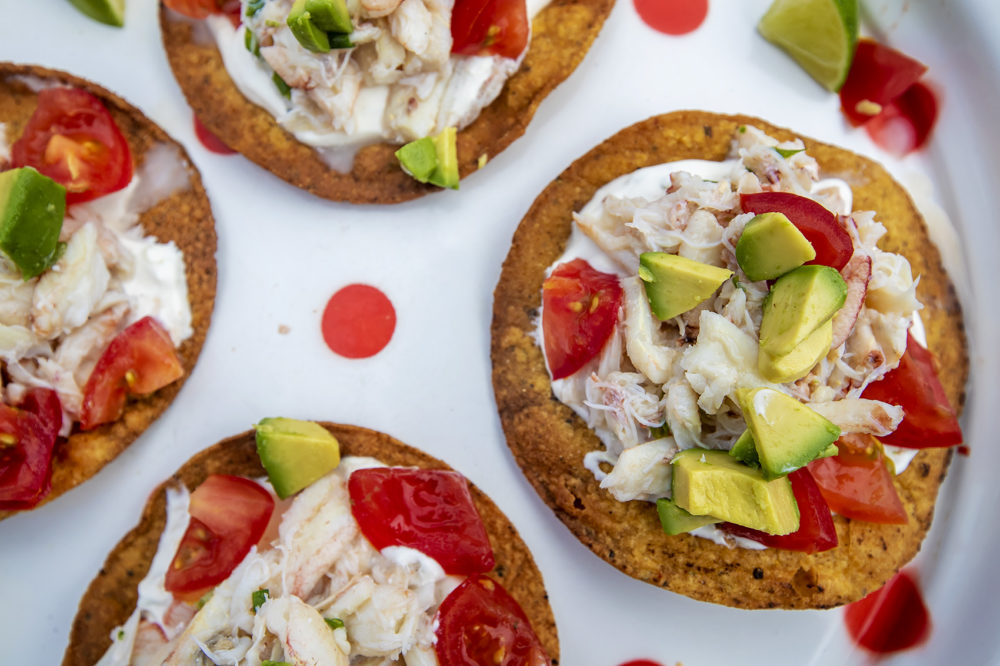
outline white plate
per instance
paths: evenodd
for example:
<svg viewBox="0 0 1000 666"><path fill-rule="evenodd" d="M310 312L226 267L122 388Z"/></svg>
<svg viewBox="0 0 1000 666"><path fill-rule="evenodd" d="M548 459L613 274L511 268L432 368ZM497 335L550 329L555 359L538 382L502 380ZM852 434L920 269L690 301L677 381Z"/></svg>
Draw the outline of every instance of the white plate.
<svg viewBox="0 0 1000 666"><path fill-rule="evenodd" d="M92 481L39 510L0 523L0 639L6 664L59 663L80 597L113 545L134 524L148 492L196 451L271 414L332 420L380 429L446 460L490 494L522 532L543 571L560 633L563 664L613 666L637 657L689 664L745 663L834 664L860 660L843 629L842 612L747 612L696 602L627 578L582 547L533 493L507 452L493 402L488 355L492 292L514 229L538 192L574 159L611 134L651 115L685 107L751 114L880 159L918 195L932 195L955 224L939 238L964 303L973 370L963 422L972 457L957 457L942 493L934 526L916 563L934 623L929 643L896 659L924 663L1000 663L1000 582L995 563L1000 541L989 512L1000 503L1000 456L987 414L999 405L1000 352L993 341L999 322L993 276L1000 248L995 211L987 196L996 187L1000 134L994 114L1000 106L1000 11L988 0L963 3L868 2L865 28L926 63L941 94L942 115L931 146L923 155L892 160L841 119L836 96L824 92L789 59L758 36L754 27L769 1L713 2L705 25L687 37L667 37L643 25L629 0L620 0L582 65L541 107L525 136L454 191L391 207L359 207L326 202L295 190L238 156L208 154L194 137L191 116L162 54L154 1L129 0L126 27L120 31L91 22L61 0L36 0L9 5L0 26L0 59L65 69L100 83L137 105L189 149L213 201L219 236L219 291L213 322L200 362L174 404L140 440ZM394 301L399 321L393 340L381 354L361 362L342 359L325 349L318 320L329 295L353 281L377 285Z"/></svg>

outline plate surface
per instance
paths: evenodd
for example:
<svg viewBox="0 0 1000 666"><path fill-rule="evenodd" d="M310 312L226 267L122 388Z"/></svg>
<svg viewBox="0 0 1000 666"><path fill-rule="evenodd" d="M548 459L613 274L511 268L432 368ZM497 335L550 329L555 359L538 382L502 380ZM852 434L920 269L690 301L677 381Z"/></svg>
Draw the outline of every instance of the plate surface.
<svg viewBox="0 0 1000 666"><path fill-rule="evenodd" d="M543 103L524 136L460 187L397 206L362 207L331 203L297 191L242 158L209 153L195 138L191 115L161 53L154 1L129 0L124 30L92 23L63 0L20 2L0 25L0 60L40 64L87 77L124 96L188 148L203 177L217 219L219 283L216 310L200 362L173 405L132 447L90 482L41 509L0 523L0 637L9 663L59 663L80 597L113 545L135 522L148 492L196 451L274 414L328 420L378 429L441 458L471 478L511 519L535 554L556 613L564 665L614 666L642 657L667 664L751 663L838 664L862 659L845 634L842 611L741 611L695 602L626 577L590 553L551 515L520 474L503 440L490 388L489 335L492 293L514 229L538 192L574 159L621 128L655 114L685 108L749 114L881 160L932 215L952 222L932 225L966 310L972 370L963 424L972 455L957 457L941 493L935 524L914 565L932 616L931 638L920 648L895 657L899 663L1000 663L1000 578L994 574L1000 533L986 528L1000 499L994 471L1000 463L987 415L1000 404L1000 350L989 342L1000 324L992 281L1000 237L988 196L1000 171L1000 131L992 114L1000 105L999 9L987 0L960 3L919 3L895 0L867 1L863 30L926 62L943 111L931 145L922 154L894 160L841 120L836 96L824 92L787 57L760 38L753 27L769 1L713 2L705 23L689 36L669 37L643 24L630 0L620 0L579 69ZM393 301L398 319L394 337L384 351L369 359L351 361L329 352L319 330L325 301L340 287L357 282L375 285ZM758 655L738 646L760 646L763 635L769 647Z"/></svg>

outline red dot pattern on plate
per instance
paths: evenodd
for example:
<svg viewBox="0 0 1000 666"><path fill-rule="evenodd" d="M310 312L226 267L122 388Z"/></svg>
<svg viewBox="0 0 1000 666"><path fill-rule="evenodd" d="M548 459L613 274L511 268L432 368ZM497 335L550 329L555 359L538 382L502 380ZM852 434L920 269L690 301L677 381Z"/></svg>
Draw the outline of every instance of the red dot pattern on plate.
<svg viewBox="0 0 1000 666"><path fill-rule="evenodd" d="M917 82L883 108L881 112L865 124L865 129L875 143L889 152L900 157L921 148L925 145L936 122L938 114L938 103L933 91L922 82Z"/></svg>
<svg viewBox="0 0 1000 666"><path fill-rule="evenodd" d="M663 666L659 662L650 660L642 659L625 662L619 666Z"/></svg>
<svg viewBox="0 0 1000 666"><path fill-rule="evenodd" d="M877 654L887 654L911 648L925 642L930 633L930 617L916 581L910 573L903 571L892 578L885 586L845 608L845 621L849 635L859 646Z"/></svg>
<svg viewBox="0 0 1000 666"><path fill-rule="evenodd" d="M234 154L236 152L219 139L218 137L204 126L198 117L194 114L193 118L194 128L196 136L205 148L211 152L224 155Z"/></svg>
<svg viewBox="0 0 1000 666"><path fill-rule="evenodd" d="M379 353L389 342L394 332L396 321L395 311L391 302L382 291L372 286L361 284L351 284L340 289L330 298L323 313L321 327L324 340L330 349L337 354L349 358L367 358Z"/></svg>
<svg viewBox="0 0 1000 666"><path fill-rule="evenodd" d="M642 20L652 28L660 32L671 35L683 35L694 31L701 25L708 13L708 0L633 0L635 8Z"/></svg>

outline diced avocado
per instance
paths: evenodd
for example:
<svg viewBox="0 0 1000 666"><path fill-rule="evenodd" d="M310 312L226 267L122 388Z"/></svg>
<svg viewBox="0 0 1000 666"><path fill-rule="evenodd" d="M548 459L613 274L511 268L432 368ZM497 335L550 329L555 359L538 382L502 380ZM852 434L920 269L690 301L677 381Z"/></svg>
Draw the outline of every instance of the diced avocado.
<svg viewBox="0 0 1000 666"><path fill-rule="evenodd" d="M671 319L693 308L708 298L728 279L733 275L732 271L668 253L658 252L647 252L640 255L639 277L644 283L647 297L654 315L662 321Z"/></svg>
<svg viewBox="0 0 1000 666"><path fill-rule="evenodd" d="M351 40L349 34L333 33L328 33L329 44L331 49L345 49L352 48L356 45Z"/></svg>
<svg viewBox="0 0 1000 666"><path fill-rule="evenodd" d="M353 26L345 0L306 0L304 9L310 15L312 22L320 29L327 32L350 34L353 30Z"/></svg>
<svg viewBox="0 0 1000 666"><path fill-rule="evenodd" d="M306 7L307 0L295 0L286 21L293 35L300 44L309 51L323 53L329 52L330 48L329 39L326 32L316 25Z"/></svg>
<svg viewBox="0 0 1000 666"><path fill-rule="evenodd" d="M775 356L761 349L758 355L758 370L764 378L772 382L781 383L794 381L807 375L816 364L830 352L833 335L832 318L822 324L787 354Z"/></svg>
<svg viewBox="0 0 1000 666"><path fill-rule="evenodd" d="M406 172L418 181L458 190L459 184L459 176L457 156L457 131L455 127L448 127L434 137L424 137L406 144L396 151L395 155Z"/></svg>
<svg viewBox="0 0 1000 666"><path fill-rule="evenodd" d="M285 498L299 491L337 467L340 461L339 442L329 431L317 423L281 417L268 417L255 424L257 452L277 495L281 498Z"/></svg>
<svg viewBox="0 0 1000 666"><path fill-rule="evenodd" d="M437 158L437 168L428 181L438 186L454 189L459 189L459 177L457 153L457 127L447 127L433 139Z"/></svg>
<svg viewBox="0 0 1000 666"><path fill-rule="evenodd" d="M677 506L672 500L665 498L659 498L656 503L658 515L663 529L667 534L674 535L685 533L706 525L720 522L720 520L711 516L704 516L694 515Z"/></svg>
<svg viewBox="0 0 1000 666"><path fill-rule="evenodd" d="M737 389L737 398L753 440L764 477L770 479L785 475L805 465L815 459L840 437L840 428L793 397L771 388L762 387L754 389Z"/></svg>
<svg viewBox="0 0 1000 666"><path fill-rule="evenodd" d="M831 318L844 304L847 292L846 283L838 271L829 266L809 265L794 269L776 280L764 301L760 332L760 349L774 356L788 354L822 324Z"/></svg>
<svg viewBox="0 0 1000 666"><path fill-rule="evenodd" d="M57 257L58 241L66 210L66 191L63 186L30 167L22 167L0 173L0 249L20 269L23 279L27 280L40 274L54 263Z"/></svg>
<svg viewBox="0 0 1000 666"><path fill-rule="evenodd" d="M759 468L760 464L754 441L749 429L746 429L734 443L729 452L730 456L751 467Z"/></svg>
<svg viewBox="0 0 1000 666"><path fill-rule="evenodd" d="M430 137L423 138L410 142L398 149L395 154L402 168L411 176L421 182L427 182L437 166L437 158L434 140Z"/></svg>
<svg viewBox="0 0 1000 666"><path fill-rule="evenodd" d="M799 512L788 477L766 480L760 471L745 465L732 458L726 451L693 448L680 451L672 461L673 501L681 508L695 515L710 515L725 521L777 535L788 534L797 530L799 525Z"/></svg>
<svg viewBox="0 0 1000 666"><path fill-rule="evenodd" d="M777 278L791 270L816 258L815 250L811 244L799 230L783 213L769 212L758 215L747 223L735 247L735 254L739 266L751 281L769 280Z"/></svg>

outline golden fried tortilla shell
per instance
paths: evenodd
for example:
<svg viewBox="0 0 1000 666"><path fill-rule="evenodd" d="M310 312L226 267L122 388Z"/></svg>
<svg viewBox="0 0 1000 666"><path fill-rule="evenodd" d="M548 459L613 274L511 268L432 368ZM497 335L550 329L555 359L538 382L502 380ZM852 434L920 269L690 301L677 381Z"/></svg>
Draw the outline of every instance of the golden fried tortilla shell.
<svg viewBox="0 0 1000 666"><path fill-rule="evenodd" d="M753 125L783 141L797 135L752 117L683 111L654 117L623 130L578 159L539 195L516 231L495 292L492 329L493 384L502 425L514 457L541 498L586 546L628 575L697 599L743 608L826 608L854 601L879 587L916 553L931 521L936 495L950 459L950 450L924 449L896 482L910 519L906 526L878 525L835 517L840 546L824 553L808 555L789 551L730 549L690 535L671 537L662 532L653 503L620 503L602 489L582 463L586 452L603 448L591 430L573 412L553 397L541 350L532 338L546 268L560 256L570 235L573 211L579 211L602 184L638 168L688 158L719 160L727 158L733 133L740 125ZM961 407L968 366L961 311L953 289L920 216L907 194L877 163L834 146L803 138L808 153L818 160L823 176L843 177L853 188L856 210L873 210L889 231L880 246L906 255L920 280L918 294L925 307L920 312L931 348L940 363L942 382L953 404Z"/></svg>
<svg viewBox="0 0 1000 666"><path fill-rule="evenodd" d="M323 198L354 203L394 203L410 200L440 188L418 182L402 171L393 153L399 146L385 143L368 146L359 151L350 174L334 171L312 149L281 128L269 113L245 99L230 78L214 43L195 36L200 28L161 7L160 21L163 41L171 68L197 118L226 144L286 181ZM530 47L519 70L509 79L500 95L468 126L457 134L457 151L461 178L478 169L480 156L491 159L524 133L539 103L577 68L614 4L614 0L554 0L533 19Z"/></svg>
<svg viewBox="0 0 1000 666"><path fill-rule="evenodd" d="M109 647L111 630L125 622L137 604L137 585L147 573L166 520L165 487L181 483L194 490L208 475L218 473L257 477L265 474L256 452L255 434L249 431L224 440L194 456L169 479L154 491L144 509L138 525L123 538L113 550L83 597L71 630L69 645L64 656L63 666L80 666L94 664ZM496 562L491 575L519 602L554 665L558 663L559 651L557 631L541 575L527 547L512 524L494 503L470 482L469 487L490 539ZM341 456L356 455L375 457L388 465L443 469L450 469L446 464L385 434L356 426L321 423L339 439Z"/></svg>
<svg viewBox="0 0 1000 666"><path fill-rule="evenodd" d="M48 502L91 477L132 443L171 403L193 368L204 342L214 305L216 285L216 234L211 208L199 175L183 148L133 106L98 85L64 73L39 67L0 63L0 122L6 124L8 140L12 143L19 136L37 105L37 95L16 77L27 76L84 89L101 99L128 141L137 171L149 149L156 144L170 144L185 161L190 187L166 198L140 216L140 223L146 233L164 242L172 241L183 251L189 301L191 306L193 334L177 349L184 368L184 377L147 397L130 401L119 421L85 432L74 430L68 439L57 442L53 459L52 490L42 502ZM0 512L1 519L17 512Z"/></svg>

